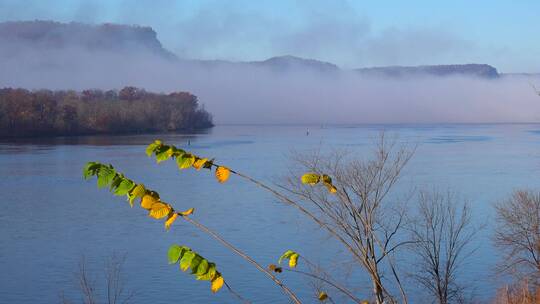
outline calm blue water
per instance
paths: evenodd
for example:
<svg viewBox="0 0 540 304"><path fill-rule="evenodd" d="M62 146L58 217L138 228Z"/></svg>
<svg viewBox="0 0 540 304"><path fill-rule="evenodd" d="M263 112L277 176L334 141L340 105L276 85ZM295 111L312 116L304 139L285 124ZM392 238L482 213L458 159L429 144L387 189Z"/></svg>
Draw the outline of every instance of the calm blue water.
<svg viewBox="0 0 540 304"><path fill-rule="evenodd" d="M162 223L148 218L141 208L131 208L122 198L114 197L106 190L96 188L95 181L82 181L81 167L90 160L112 163L129 177L159 191L163 199L174 204L177 209L196 207L195 218L219 232L227 239L265 265L274 262L285 249L295 249L329 269L362 297L369 294L370 286L361 269L353 269L350 257L327 235L293 209L278 203L268 194L233 176L227 184L219 185L208 171L178 171L171 161L158 165L144 154L144 146L157 137L182 147L191 142L189 149L198 154L217 158L219 162L268 182L278 179L290 165L286 154L293 150L308 151L322 146L343 149L363 155L367 154L374 139L382 128L406 142L420 145L406 172L402 187L409 185L452 190L471 201L476 223L487 223L487 228L476 237L478 249L464 269L462 279L480 300L489 298L493 291L493 267L498 255L491 245L490 237L493 226L493 203L506 197L515 188L538 188L540 184L540 125L411 125L405 126L375 126L309 127L310 136L306 136L306 126L218 126L208 133L199 135L103 136L7 143L0 143L0 187L2 191L0 218L0 303L59 303L59 293L79 303L81 297L76 288L75 274L81 257L85 256L98 290L103 290L104 259L114 253L127 254L125 266L126 289L135 290L134 303L233 303L238 302L224 289L215 295L210 294L208 282L195 281L191 276L167 264L166 251L172 243L186 244L217 264L229 284L244 297L256 303L286 303L287 299L269 279L196 228L178 221L169 232L165 232ZM310 282L291 273L280 275L307 303L314 302ZM409 293L414 302L422 302L422 291L409 282ZM404 263L400 266L404 272L413 270Z"/></svg>

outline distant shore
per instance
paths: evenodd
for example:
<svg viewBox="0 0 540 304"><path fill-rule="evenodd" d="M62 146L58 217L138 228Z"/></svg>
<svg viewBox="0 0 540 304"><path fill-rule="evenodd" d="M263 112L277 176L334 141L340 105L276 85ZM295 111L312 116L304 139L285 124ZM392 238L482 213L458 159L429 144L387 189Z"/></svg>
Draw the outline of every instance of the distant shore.
<svg viewBox="0 0 540 304"><path fill-rule="evenodd" d="M214 126L211 115L204 108L200 107L196 96L187 92L174 92L169 94L153 93L134 87L125 87L119 91L85 90L80 92L74 91L62 91L14 89L10 88L0 89L0 138L41 137L96 135L146 134L165 132L190 132L207 129Z"/></svg>

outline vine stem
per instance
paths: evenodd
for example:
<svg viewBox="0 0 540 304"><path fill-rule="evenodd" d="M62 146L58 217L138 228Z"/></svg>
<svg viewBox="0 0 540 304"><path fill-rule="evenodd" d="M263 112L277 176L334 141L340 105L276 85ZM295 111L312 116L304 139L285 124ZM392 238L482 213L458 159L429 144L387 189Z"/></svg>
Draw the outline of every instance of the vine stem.
<svg viewBox="0 0 540 304"><path fill-rule="evenodd" d="M324 228L344 245L354 257L356 257L361 263L365 265L369 268L370 266L365 264L364 260L344 238L338 233L321 220L316 216L296 202L269 186L249 176L239 172L231 169L227 167L230 172L244 179L269 192L282 201L293 206L306 215L314 221L320 226ZM388 292L380 282L375 282L385 293L389 294ZM222 166L217 164L214 163L210 164L216 168Z"/></svg>
<svg viewBox="0 0 540 304"><path fill-rule="evenodd" d="M256 267L260 271L264 273L278 285L289 297L293 302L297 304L301 304L301 302L297 296L285 285L268 270L258 263L253 259L249 256L224 239L212 230L195 220L187 216L178 213L185 220L198 228L208 234L235 253Z"/></svg>
<svg viewBox="0 0 540 304"><path fill-rule="evenodd" d="M361 300L357 298L350 292L346 289L324 278L311 273L305 272L300 270L290 269L283 269L290 272L291 272L300 274L311 277L318 280L322 281L332 286L340 291L346 295L350 298L355 302L358 303L362 303L362 300Z"/></svg>
<svg viewBox="0 0 540 304"><path fill-rule="evenodd" d="M245 299L239 294L231 288L229 284L226 282L224 282L224 284L231 293L232 294L241 301L246 304L251 304L251 302L246 299Z"/></svg>

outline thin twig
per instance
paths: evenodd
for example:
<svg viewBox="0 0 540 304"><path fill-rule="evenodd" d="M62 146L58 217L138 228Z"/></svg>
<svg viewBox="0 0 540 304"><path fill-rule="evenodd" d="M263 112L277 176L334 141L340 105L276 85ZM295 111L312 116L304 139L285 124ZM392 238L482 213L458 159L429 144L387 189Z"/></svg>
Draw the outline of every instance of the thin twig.
<svg viewBox="0 0 540 304"><path fill-rule="evenodd" d="M259 270L264 273L278 285L282 288L285 293L290 297L293 302L297 304L301 304L301 302L297 296L285 285L278 279L269 271L254 260L249 256L224 239L216 233L207 227L195 220L187 216L183 216L182 214L178 213L181 216L188 222L192 224L201 230L205 232L221 243L235 253L247 261L252 264Z"/></svg>
<svg viewBox="0 0 540 304"><path fill-rule="evenodd" d="M322 281L332 286L340 291L357 303L362 303L362 300L361 300L354 296L351 292L335 283L324 278L311 273L305 272L300 270L290 269L283 269L290 272L291 272L300 274L311 277L318 280Z"/></svg>

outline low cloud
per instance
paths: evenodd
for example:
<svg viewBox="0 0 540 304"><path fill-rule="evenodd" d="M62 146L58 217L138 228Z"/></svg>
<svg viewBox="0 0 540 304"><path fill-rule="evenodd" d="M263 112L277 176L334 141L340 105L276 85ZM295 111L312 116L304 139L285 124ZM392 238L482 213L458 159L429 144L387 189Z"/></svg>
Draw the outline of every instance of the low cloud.
<svg viewBox="0 0 540 304"><path fill-rule="evenodd" d="M530 122L540 120L540 97L536 95L529 84L530 80L518 77L505 77L497 79L488 79L461 77L425 77L421 76L396 78L363 76L351 71L324 73L298 67L280 70L245 64L191 62L187 61L176 62L144 53L121 53L87 50L79 48L57 48L53 50L35 50L29 49L8 55L2 54L0 61L0 87L12 87L62 89L85 89L90 88L117 89L127 85L132 85L159 92L188 91L193 92L214 116L217 123L314 123L318 124L345 123L428 123Z"/></svg>

